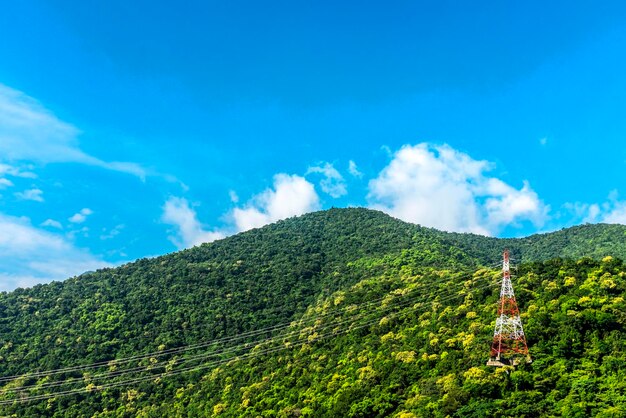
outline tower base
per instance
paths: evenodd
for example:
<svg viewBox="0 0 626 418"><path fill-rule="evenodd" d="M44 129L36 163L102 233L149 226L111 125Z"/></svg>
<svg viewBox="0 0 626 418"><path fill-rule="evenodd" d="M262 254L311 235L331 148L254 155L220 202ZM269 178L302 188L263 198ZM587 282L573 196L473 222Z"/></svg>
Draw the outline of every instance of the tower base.
<svg viewBox="0 0 626 418"><path fill-rule="evenodd" d="M530 356L525 357L527 358L513 357L515 358L490 358L485 365L489 366L500 367L511 366L515 367L523 362L528 363L532 363L532 360Z"/></svg>
<svg viewBox="0 0 626 418"><path fill-rule="evenodd" d="M487 366L502 367L509 366L513 365L509 363L510 362L504 359L500 360L493 359L489 359L486 364Z"/></svg>

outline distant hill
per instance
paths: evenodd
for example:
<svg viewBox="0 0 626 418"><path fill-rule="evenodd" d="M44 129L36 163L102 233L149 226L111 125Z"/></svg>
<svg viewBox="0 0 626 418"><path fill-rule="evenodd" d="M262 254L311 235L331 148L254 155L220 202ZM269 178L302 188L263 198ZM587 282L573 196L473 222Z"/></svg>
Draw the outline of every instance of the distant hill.
<svg viewBox="0 0 626 418"><path fill-rule="evenodd" d="M575 259L586 257L597 259L610 255L626 259L626 226L618 224L587 224L564 229L551 233L537 234L522 238L499 239L472 234L442 233L442 239L446 242L455 245L486 263L498 261L501 257L502 247L510 248L513 257L519 262L543 261L555 258L566 258Z"/></svg>
<svg viewBox="0 0 626 418"><path fill-rule="evenodd" d="M608 399L623 386L607 379L619 379L626 361L620 342L626 321L622 313L625 269L619 258L626 257L626 227L619 225L586 225L520 239L498 239L469 234L447 233L406 223L376 211L354 208L328 210L293 218L184 251L85 274L60 282L0 294L0 377L31 373L25 377L5 380L0 388L0 414L23 416L355 416L496 416L506 403L519 407L519 416L538 416L557 406L573 416L623 407L623 402L583 398L577 383ZM516 284L536 362L506 376L484 366L495 313L498 271L484 267L497 262L506 246L521 263ZM33 373L71 367L53 375ZM42 400L11 403L31 396ZM118 364L105 362L127 358ZM98 367L80 369L101 362Z"/></svg>

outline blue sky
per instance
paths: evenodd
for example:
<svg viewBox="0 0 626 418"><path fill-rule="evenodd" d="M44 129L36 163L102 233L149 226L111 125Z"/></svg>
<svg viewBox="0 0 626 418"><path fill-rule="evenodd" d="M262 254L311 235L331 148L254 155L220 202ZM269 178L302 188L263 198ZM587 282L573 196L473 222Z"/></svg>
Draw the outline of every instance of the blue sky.
<svg viewBox="0 0 626 418"><path fill-rule="evenodd" d="M474 232L497 236L521 236L588 222L626 223L626 36L626 5L622 2L510 2L379 2L280 2L28 1L6 3L0 16L0 291L65 278L81 272L196 245L287 217L329 207L368 206L408 221L447 230Z"/></svg>

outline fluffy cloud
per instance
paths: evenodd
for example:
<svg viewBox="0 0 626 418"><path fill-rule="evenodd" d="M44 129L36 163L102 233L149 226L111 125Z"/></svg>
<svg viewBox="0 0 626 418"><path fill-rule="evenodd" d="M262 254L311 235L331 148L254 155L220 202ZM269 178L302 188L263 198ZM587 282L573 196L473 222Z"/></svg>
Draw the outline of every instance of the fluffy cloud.
<svg viewBox="0 0 626 418"><path fill-rule="evenodd" d="M488 178L485 190L478 196L487 196L483 206L487 216L486 219L489 228L495 232L503 226L514 224L521 220L529 220L535 225L539 226L543 224L547 218L548 207L543 204L536 193L531 188L527 181L523 181L523 187L519 190L495 178Z"/></svg>
<svg viewBox="0 0 626 418"><path fill-rule="evenodd" d="M80 131L74 126L60 120L52 113L35 100L21 92L0 84L0 158L6 162L17 161L27 161L40 163L69 162L80 163L132 174L142 179L146 177L146 172L140 165L129 162L107 162L83 152L78 145L78 138Z"/></svg>
<svg viewBox="0 0 626 418"><path fill-rule="evenodd" d="M197 214L186 199L178 197L172 197L168 199L163 207L161 221L174 227L173 234L168 237L178 248L185 248L223 238L234 233L244 231L271 223L286 218L303 214L320 208L318 196L313 185L304 178L296 175L278 174L274 177L273 186L256 195L244 206L235 208L226 216L231 219L232 224L220 229L208 230L198 219ZM238 198L233 199L234 192L230 192L232 202L237 203Z"/></svg>
<svg viewBox="0 0 626 418"><path fill-rule="evenodd" d="M36 188L32 189L26 190L22 192L18 192L14 193L15 196L20 199L25 200L30 200L39 202L43 202L44 200L42 194L43 196L43 191L39 189Z"/></svg>
<svg viewBox="0 0 626 418"><path fill-rule="evenodd" d="M68 218L69 221L77 224L85 222L86 218L94 212L92 210L88 208L82 208L81 211Z"/></svg>
<svg viewBox="0 0 626 418"><path fill-rule="evenodd" d="M173 226L176 233L168 238L179 248L185 248L193 246L223 238L225 234L219 231L206 231L201 223L198 221L196 213L190 206L186 199L177 197L171 197L166 202L163 208L162 222Z"/></svg>
<svg viewBox="0 0 626 418"><path fill-rule="evenodd" d="M395 153L390 164L381 171L378 177L370 181L368 199L371 207L384 211L403 220L450 231L471 232L487 235L496 234L506 226L524 221L530 221L537 225L542 225L547 216L547 208L526 182L521 189L517 189L498 179L484 175L493 166L486 161L478 161L446 145L438 146L423 143L415 146L405 146Z"/></svg>
<svg viewBox="0 0 626 418"><path fill-rule="evenodd" d="M8 216L0 213L0 272L0 290L10 290L19 286L23 287L55 280L61 280L87 271L109 266L109 264L94 256L85 250L79 249L62 237L32 226L27 218L20 218Z"/></svg>
<svg viewBox="0 0 626 418"><path fill-rule="evenodd" d="M320 209L319 197L313 185L304 178L297 175L277 174L274 178L273 188L269 188L257 195L243 208L235 208L232 214L237 230L243 231L262 226L272 222Z"/></svg>
<svg viewBox="0 0 626 418"><path fill-rule="evenodd" d="M309 167L306 174L311 174L315 173L323 175L323 179L320 182L320 186L323 192L329 194L331 197L336 198L343 196L347 194L347 190L345 181L342 175L335 169L333 165L329 163L326 163L318 166Z"/></svg>

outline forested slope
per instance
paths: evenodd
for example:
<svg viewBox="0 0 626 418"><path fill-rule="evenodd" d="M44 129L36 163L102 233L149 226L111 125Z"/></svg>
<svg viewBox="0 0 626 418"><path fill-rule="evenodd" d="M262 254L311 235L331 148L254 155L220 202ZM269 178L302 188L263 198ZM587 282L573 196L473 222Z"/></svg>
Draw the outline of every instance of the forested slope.
<svg viewBox="0 0 626 418"><path fill-rule="evenodd" d="M464 234L450 234L401 222L378 212L362 209L335 209L291 219L181 252L86 274L66 281L0 294L0 377L82 365L148 353L146 358L53 374L6 380L0 392L0 402L40 395L42 400L0 406L0 412L22 416L373 416L490 416L510 404L531 416L546 415L551 407L573 416L622 409L624 393L619 381L625 360L619 340L624 338L624 265L605 255L626 255L625 227L610 225L585 226L518 240L501 240ZM505 245L522 261L583 255L594 257L576 261L558 260L523 264L516 284L535 363L508 374L483 367L495 316L498 272L479 267L497 261ZM585 384L594 391L593 397L580 397ZM207 341L193 350L167 352ZM130 385L105 387L137 378ZM70 396L43 396L63 391Z"/></svg>
<svg viewBox="0 0 626 418"><path fill-rule="evenodd" d="M26 370L57 368L67 363L99 361L139 352L153 351L162 346L169 347L234 334L288 320L301 313L315 300L359 281L361 274L347 263L373 256L405 254L410 250L412 262L421 265L457 265L477 262L456 248L443 246L434 231L401 222L377 212L360 209L337 209L287 220L210 244L152 259L144 259L116 268L100 270L64 281L0 294L0 374L16 374Z"/></svg>
<svg viewBox="0 0 626 418"><path fill-rule="evenodd" d="M585 224L550 233L537 234L522 238L513 238L501 239L472 234L442 233L441 238L444 242L457 247L486 263L500 260L503 248L510 249L512 256L517 262L542 261L557 258L565 258L576 259L586 257L600 259L607 255L611 255L626 259L626 226L617 224Z"/></svg>
<svg viewBox="0 0 626 418"><path fill-rule="evenodd" d="M518 297L533 362L513 368L494 368L486 366L496 313L499 271L481 269L473 273L433 270L417 275L398 273L366 279L344 292L339 292L306 314L313 318L333 311L337 314L315 321L315 326L303 327L300 336L283 339L302 343L293 349L213 368L211 373L176 393L176 399L166 399L144 392L144 398L125 403L124 409L138 416L185 416L191 412L197 416L252 417L426 417L615 417L626 417L626 304L623 296L626 289L626 265L609 257L602 261L553 261L522 267L517 283ZM328 338L316 338L330 329L347 332ZM335 326L339 318L348 320L346 324ZM379 301L362 306L363 301ZM112 416L116 414L103 413L97 416Z"/></svg>

